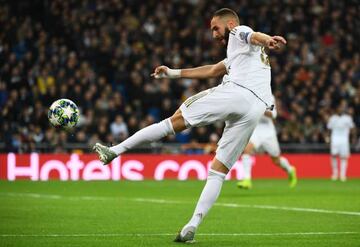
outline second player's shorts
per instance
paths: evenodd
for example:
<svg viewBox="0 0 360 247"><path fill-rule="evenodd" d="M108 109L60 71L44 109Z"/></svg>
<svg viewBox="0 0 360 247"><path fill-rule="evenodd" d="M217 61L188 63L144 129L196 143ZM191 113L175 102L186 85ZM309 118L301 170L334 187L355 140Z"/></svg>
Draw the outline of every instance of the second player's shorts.
<svg viewBox="0 0 360 247"><path fill-rule="evenodd" d="M339 157L344 158L348 158L350 154L350 147L349 143L331 143L331 155L336 156L338 155Z"/></svg>
<svg viewBox="0 0 360 247"><path fill-rule="evenodd" d="M272 131L268 131L272 134L263 135L265 134L258 128L260 126L256 127L250 139L250 141L254 146L257 151L262 151L262 150L269 154L272 157L276 157L280 156L280 150L279 143L277 138L276 133L272 133Z"/></svg>
<svg viewBox="0 0 360 247"><path fill-rule="evenodd" d="M223 134L218 143L218 147L216 153L216 158L221 162L230 170L237 160L247 144L254 129L259 119L264 113L266 108L265 104L258 99L253 93L231 82L223 83L218 86L201 92L187 99L180 107L182 115L187 123L193 127L207 125L219 121L225 122L225 126Z"/></svg>

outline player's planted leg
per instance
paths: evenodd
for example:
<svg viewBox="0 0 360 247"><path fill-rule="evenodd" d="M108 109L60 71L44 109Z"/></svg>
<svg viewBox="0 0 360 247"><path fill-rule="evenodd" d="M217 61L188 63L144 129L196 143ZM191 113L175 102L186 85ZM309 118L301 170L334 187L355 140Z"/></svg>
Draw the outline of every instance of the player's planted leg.
<svg viewBox="0 0 360 247"><path fill-rule="evenodd" d="M215 158L212 165L212 169L209 170L207 181L203 190L201 194L198 202L192 217L189 222L185 225L175 238L175 242L194 242L195 231L219 196L221 189L223 183L228 170L221 162L216 159Z"/></svg>

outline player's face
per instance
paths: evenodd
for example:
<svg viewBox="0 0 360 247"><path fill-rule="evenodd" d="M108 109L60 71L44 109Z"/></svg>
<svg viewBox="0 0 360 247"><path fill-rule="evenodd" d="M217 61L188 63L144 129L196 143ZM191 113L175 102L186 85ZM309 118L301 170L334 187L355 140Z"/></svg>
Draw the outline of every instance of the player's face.
<svg viewBox="0 0 360 247"><path fill-rule="evenodd" d="M226 46L230 31L223 20L218 17L213 17L210 24L213 38L217 40L223 44L224 46L225 44Z"/></svg>

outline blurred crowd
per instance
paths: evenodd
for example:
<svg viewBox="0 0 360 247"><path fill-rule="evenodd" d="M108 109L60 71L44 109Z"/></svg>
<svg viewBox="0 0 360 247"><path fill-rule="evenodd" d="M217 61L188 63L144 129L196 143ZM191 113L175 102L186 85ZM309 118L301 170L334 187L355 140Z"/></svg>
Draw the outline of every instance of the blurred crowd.
<svg viewBox="0 0 360 247"><path fill-rule="evenodd" d="M276 125L280 143L324 143L328 141L326 122L337 106L343 104L352 116L357 127L360 128L360 5L358 1L316 0L271 0L215 1L195 0L147 0L45 0L21 1L0 4L0 141L3 145L2 151L28 152L40 150L62 152L69 142L91 146L97 140L108 144L119 142L139 129L170 116L186 98L202 90L215 86L221 82L221 78L204 80L155 80L149 76L156 66L163 64L173 68L185 68L218 62L225 57L224 48L213 42L209 28L209 22L215 10L224 7L232 8L239 14L241 23L265 33L283 35L288 41L288 46L280 52L270 54L272 70L272 86L278 110ZM55 130L47 121L47 111L52 102L60 98L69 98L77 104L81 111L81 119L78 128L71 134ZM195 128L165 139L169 143L183 143L184 150L200 147L205 143L216 143L222 133L223 123L218 123L207 127ZM351 140L355 145L358 141L356 131Z"/></svg>

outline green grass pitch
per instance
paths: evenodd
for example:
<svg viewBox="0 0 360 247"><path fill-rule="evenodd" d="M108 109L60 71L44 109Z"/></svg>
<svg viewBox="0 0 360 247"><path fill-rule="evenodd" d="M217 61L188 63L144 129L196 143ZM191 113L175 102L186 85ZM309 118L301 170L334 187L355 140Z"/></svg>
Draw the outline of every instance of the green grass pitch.
<svg viewBox="0 0 360 247"><path fill-rule="evenodd" d="M174 246L181 246L182 244L172 242L176 232L187 222L192 213L205 181L167 181L157 182L153 181L133 182L126 181L110 182L38 182L22 181L10 182L0 181L0 246ZM286 180L255 180L253 189L249 191L236 189L236 181L226 181L216 205L211 210L197 232L195 246L284 246L288 247L307 246L342 246L360 246L360 180L350 180L345 183L325 180L300 180L296 189L288 189Z"/></svg>

